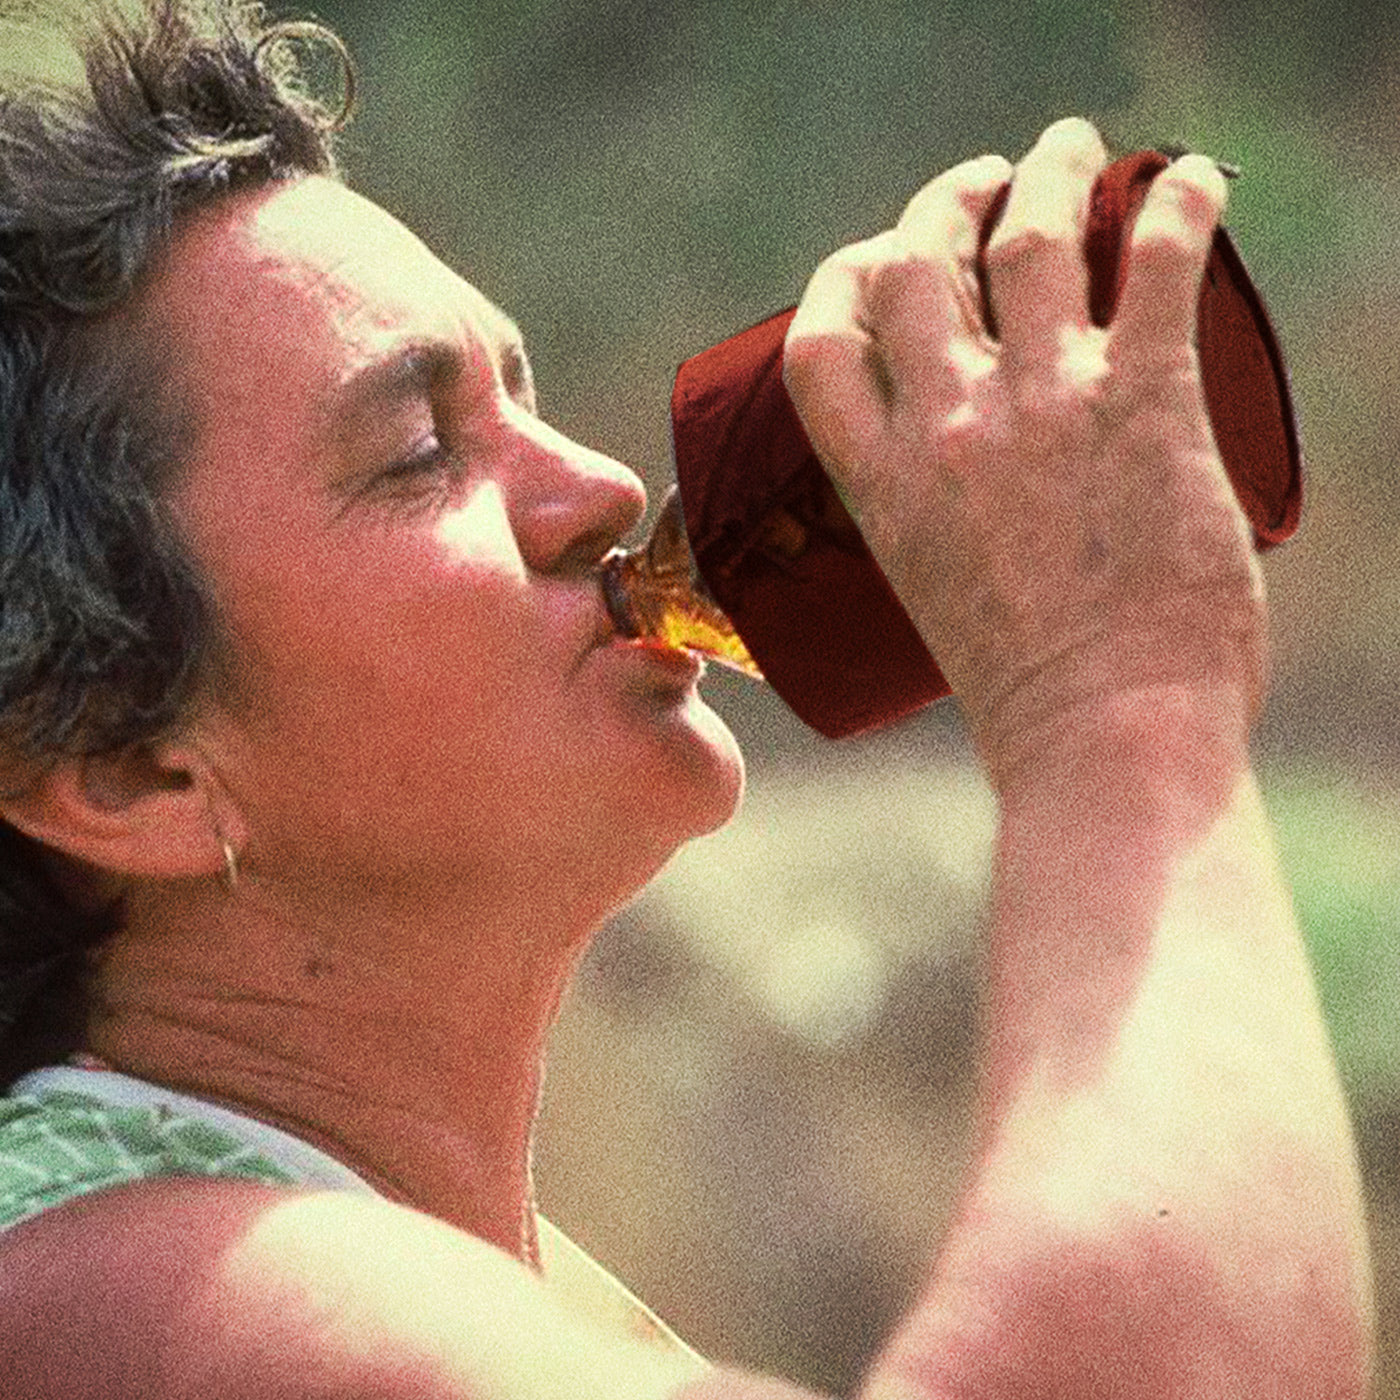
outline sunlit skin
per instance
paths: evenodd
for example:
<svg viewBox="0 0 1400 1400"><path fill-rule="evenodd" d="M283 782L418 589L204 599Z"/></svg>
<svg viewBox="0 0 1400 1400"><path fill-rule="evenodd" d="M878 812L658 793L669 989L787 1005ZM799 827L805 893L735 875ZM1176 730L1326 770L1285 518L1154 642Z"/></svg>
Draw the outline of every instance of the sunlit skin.
<svg viewBox="0 0 1400 1400"><path fill-rule="evenodd" d="M198 408L194 457L174 499L174 515L217 600L231 655L231 677L208 697L186 738L209 765L209 858L221 836L238 850L240 885L230 897L214 881L141 883L131 896L131 921L99 978L92 1048L131 1071L231 1100L329 1145L389 1191L518 1251L529 1248L527 1147L541 1043L567 974L590 933L653 874L683 840L723 823L738 802L743 769L730 733L696 694L701 667L686 655L624 645L611 631L593 569L644 512L644 491L633 472L552 432L537 416L528 366L515 325L383 210L326 178L310 178L240 197L186 227L163 263L142 312L171 335L181 384Z"/></svg>
<svg viewBox="0 0 1400 1400"><path fill-rule="evenodd" d="M125 1070L237 1104L330 1150L402 1205L347 1192L305 1195L233 1179L143 1181L46 1210L0 1238L0 1373L30 1394L501 1400L792 1400L786 1385L722 1370L695 1383L639 1340L582 1324L535 1273L527 1152L545 1029L587 933L682 841L730 814L742 779L732 740L697 699L692 661L611 637L591 569L642 508L636 479L539 424L511 326L384 213L316 179L243 197L184 229L146 296L145 316L171 333L188 396L204 410L175 516L224 611L233 674L182 733L133 756L54 768L6 813L127 888L129 926L98 973L91 1048ZM1128 280L1111 330L1090 332L1080 246L1091 187L1108 157L1091 126L1068 120L1051 127L1015 170L997 157L966 163L924 187L893 230L835 255L815 275L789 332L785 363L794 405L921 633L947 667L997 799L977 1151L939 1255L858 1390L862 1400L1085 1400L1085 1396L1357 1400L1366 1393L1370 1301L1360 1189L1339 1082L1249 762L1249 721L1262 686L1265 616L1246 536L1209 436L1190 340L1200 274L1226 192L1213 163L1188 155L1154 185L1136 225ZM1008 177L1012 193L986 259L999 340L975 316L973 259L987 208ZM410 344L435 376L382 372ZM238 887L220 887L222 839L240 854Z"/></svg>

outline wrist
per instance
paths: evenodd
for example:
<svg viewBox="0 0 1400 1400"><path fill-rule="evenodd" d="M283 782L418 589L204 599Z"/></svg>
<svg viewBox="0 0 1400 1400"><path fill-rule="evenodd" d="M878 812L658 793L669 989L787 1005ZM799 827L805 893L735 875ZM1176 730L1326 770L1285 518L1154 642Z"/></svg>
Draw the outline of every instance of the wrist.
<svg viewBox="0 0 1400 1400"><path fill-rule="evenodd" d="M1239 687L1165 679L1105 693L1088 692L1054 706L1026 702L1026 697L1012 697L986 714L968 717L973 739L1004 810L1048 803L1063 811L1077 811L1117 824L1185 823L1190 830L1210 821L1228 802L1238 782L1248 771L1252 698Z"/></svg>
<svg viewBox="0 0 1400 1400"><path fill-rule="evenodd" d="M1250 779L1245 727L1229 699L1175 687L1119 695L1060 714L1054 732L1032 745L1035 753L1001 772L998 790L1001 809L989 953L989 1007L997 1028L988 1067L991 1080L1009 1088L1033 1062L1087 1071L1113 1049L1121 1016L1137 995L1138 979L1166 950L1163 911L1173 890L1239 816Z"/></svg>
<svg viewBox="0 0 1400 1400"><path fill-rule="evenodd" d="M935 650L957 694L973 740L999 794L1036 781L1040 773L1057 769L1056 782L1092 768L1109 740L1116 745L1115 765L1146 763L1155 770L1172 755L1186 778L1190 776L1192 745L1171 743L1175 729L1244 765L1250 730L1263 698L1268 667L1267 634L1262 595L1254 571L1216 587L1141 588L1134 599L1125 585L1112 589L1113 597L1075 601L1073 580L1064 583L1065 605L1022 617L1015 608L980 610L987 615L977 632L967 626L945 627Z"/></svg>

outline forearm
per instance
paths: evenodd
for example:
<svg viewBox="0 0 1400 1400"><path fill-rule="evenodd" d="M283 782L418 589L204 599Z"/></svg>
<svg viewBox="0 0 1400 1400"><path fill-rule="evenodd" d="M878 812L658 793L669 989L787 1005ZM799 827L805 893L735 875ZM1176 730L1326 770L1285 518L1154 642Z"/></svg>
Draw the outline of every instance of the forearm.
<svg viewBox="0 0 1400 1400"><path fill-rule="evenodd" d="M1214 163L1187 155L1154 179L1123 247L1118 302L1107 326L1091 316L1084 237L1105 152L1094 130L1071 120L1051 127L1012 173L997 159L970 162L920 190L892 231L832 257L816 274L787 333L785 379L824 464L849 500L867 542L953 688L1000 802L980 1151L936 1274L878 1367L868 1396L940 1397L1356 1397L1364 1387L1369 1302L1357 1177L1344 1108L1301 947L1247 766L1247 732L1264 687L1268 636L1259 573L1205 405L1195 336L1202 278L1227 191ZM1010 192L984 248L982 234L1009 173Z"/></svg>
<svg viewBox="0 0 1400 1400"><path fill-rule="evenodd" d="M1072 745L1032 781L1004 794L996 870L980 1156L936 1274L875 1374L913 1396L1355 1396L1364 1393L1370 1300L1359 1186L1344 1105L1288 896L1278 876L1266 822L1245 759L1242 723L1177 691L1123 706L1078 753Z"/></svg>

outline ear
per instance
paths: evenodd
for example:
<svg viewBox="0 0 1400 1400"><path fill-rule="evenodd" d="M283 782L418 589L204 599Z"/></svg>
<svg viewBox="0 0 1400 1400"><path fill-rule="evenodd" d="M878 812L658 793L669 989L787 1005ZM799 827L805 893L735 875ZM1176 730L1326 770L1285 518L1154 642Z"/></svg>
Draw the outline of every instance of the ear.
<svg viewBox="0 0 1400 1400"><path fill-rule="evenodd" d="M235 808L213 767L195 746L173 742L139 747L112 755L66 760L32 776L19 792L0 796L0 816L29 836L82 862L113 874L153 878L174 878L215 874L224 868L223 841L241 849L245 833Z"/></svg>

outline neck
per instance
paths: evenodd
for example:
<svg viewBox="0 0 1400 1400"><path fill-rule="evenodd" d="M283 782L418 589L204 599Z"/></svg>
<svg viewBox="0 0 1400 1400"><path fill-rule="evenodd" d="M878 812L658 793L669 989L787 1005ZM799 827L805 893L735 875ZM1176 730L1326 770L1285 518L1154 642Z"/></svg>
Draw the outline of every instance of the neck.
<svg viewBox="0 0 1400 1400"><path fill-rule="evenodd" d="M129 899L127 924L107 951L94 979L88 1048L114 1068L224 1103L283 1128L338 1157L383 1193L437 1216L534 1263L537 1255L529 1154L545 1043L574 963L607 910L573 903L573 917L540 914L540 898L437 909L376 907L357 897L354 910L305 907L247 880L231 895L209 881L139 890Z"/></svg>

